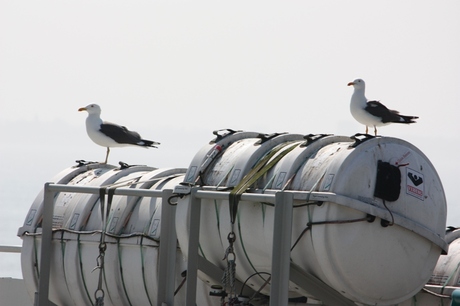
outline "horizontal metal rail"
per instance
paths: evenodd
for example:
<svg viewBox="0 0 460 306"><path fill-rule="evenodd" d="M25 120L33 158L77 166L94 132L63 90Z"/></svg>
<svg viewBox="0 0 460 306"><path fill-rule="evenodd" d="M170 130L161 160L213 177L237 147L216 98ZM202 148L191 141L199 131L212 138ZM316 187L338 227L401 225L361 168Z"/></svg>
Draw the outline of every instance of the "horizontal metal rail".
<svg viewBox="0 0 460 306"><path fill-rule="evenodd" d="M21 253L21 246L5 245L0 245L0 253Z"/></svg>
<svg viewBox="0 0 460 306"><path fill-rule="evenodd" d="M160 197L164 194L162 190L156 190L140 189L128 188L112 186L103 186L99 187L87 186L82 186L68 185L47 183L46 186L48 191L55 192L71 192L78 193L95 194L99 194L101 189L106 189L108 194L108 190L113 190L113 194L118 195L132 196L149 197Z"/></svg>

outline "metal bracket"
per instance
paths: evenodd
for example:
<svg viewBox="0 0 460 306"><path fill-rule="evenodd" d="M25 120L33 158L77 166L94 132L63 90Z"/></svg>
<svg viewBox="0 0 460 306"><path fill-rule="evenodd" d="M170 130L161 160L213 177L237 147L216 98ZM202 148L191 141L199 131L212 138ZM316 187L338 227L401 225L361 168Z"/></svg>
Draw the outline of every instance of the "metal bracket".
<svg viewBox="0 0 460 306"><path fill-rule="evenodd" d="M310 134L306 135L302 138L306 139L306 142L302 143L300 146L300 147L304 147L308 146L316 141L328 136L332 136L332 134Z"/></svg>
<svg viewBox="0 0 460 306"><path fill-rule="evenodd" d="M213 134L217 136L216 138L210 141L210 143L216 143L226 137L239 132L243 132L241 130L225 129L220 129L222 130L217 130L213 131Z"/></svg>
<svg viewBox="0 0 460 306"><path fill-rule="evenodd" d="M258 144L262 144L267 141L281 135L288 134L285 132L281 133L277 133L267 134L263 134L261 133L256 137L262 139L256 143Z"/></svg>
<svg viewBox="0 0 460 306"><path fill-rule="evenodd" d="M356 141L348 147L351 148L355 148L359 145L363 143L368 140L376 138L378 136L373 136L369 134L366 134L358 133L350 137L352 139ZM360 138L360 137L364 137L365 138Z"/></svg>

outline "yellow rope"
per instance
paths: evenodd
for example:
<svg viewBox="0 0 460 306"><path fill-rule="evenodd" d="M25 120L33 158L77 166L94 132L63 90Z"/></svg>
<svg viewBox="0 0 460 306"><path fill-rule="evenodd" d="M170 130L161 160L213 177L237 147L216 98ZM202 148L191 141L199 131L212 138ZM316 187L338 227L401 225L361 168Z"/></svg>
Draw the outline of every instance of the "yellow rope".
<svg viewBox="0 0 460 306"><path fill-rule="evenodd" d="M231 221L234 224L236 215L238 203L240 199L242 194L253 184L261 177L264 175L286 155L299 145L291 143L284 143L274 148L259 161L241 180L234 188L230 193L229 198ZM280 153L277 155L275 154Z"/></svg>

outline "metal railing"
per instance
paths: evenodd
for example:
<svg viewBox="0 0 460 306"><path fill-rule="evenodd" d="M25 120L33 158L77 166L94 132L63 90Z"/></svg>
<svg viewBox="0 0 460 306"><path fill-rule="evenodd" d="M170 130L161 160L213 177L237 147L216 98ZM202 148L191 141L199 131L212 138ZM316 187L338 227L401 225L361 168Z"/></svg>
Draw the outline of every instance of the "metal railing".
<svg viewBox="0 0 460 306"><path fill-rule="evenodd" d="M21 253L22 246L11 245L0 245L0 253Z"/></svg>
<svg viewBox="0 0 460 306"><path fill-rule="evenodd" d="M270 305L284 305L288 299L289 285L290 281L306 291L315 292L315 296L321 300L327 305L356 305L314 276L307 273L291 263L290 258L293 206L294 198L316 197L323 200L325 196L332 197L336 194L308 192L279 191L271 194L256 194L242 193L240 201L256 201L274 204L274 227L278 230L274 232L272 253L270 299ZM168 199L173 195L173 191L169 189L161 190L153 190L126 188L112 188L110 192L115 195L128 196L153 197L162 198L161 231L161 242L159 250L159 277L162 281L158 285L157 305L174 305L175 273L175 264L177 241L175 226L175 222L167 222L175 219L176 206L168 204ZM211 191L203 190L199 187L193 187L190 194L189 235L187 266L186 297L186 306L196 306L197 271L200 270L209 275L215 275L223 271L202 258L199 254L199 235L202 199L228 199L230 192ZM75 186L46 183L44 189L44 195L40 271L38 290L35 296L34 306L47 306L56 305L49 300L50 264L50 255L52 244L52 228L55 196L59 192L68 192L92 194L108 193L111 187L95 187Z"/></svg>

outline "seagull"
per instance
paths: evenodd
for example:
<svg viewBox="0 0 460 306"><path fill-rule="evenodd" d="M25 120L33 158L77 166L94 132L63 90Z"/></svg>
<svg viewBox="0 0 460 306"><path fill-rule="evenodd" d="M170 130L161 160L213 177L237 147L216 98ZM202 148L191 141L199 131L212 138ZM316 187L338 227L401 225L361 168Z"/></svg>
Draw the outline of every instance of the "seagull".
<svg viewBox="0 0 460 306"><path fill-rule="evenodd" d="M368 134L368 126L373 126L375 135L377 136L377 126L383 126L392 123L402 123L406 124L415 123L414 119L418 119L418 116L410 116L400 115L398 111L392 110L389 109L378 101L368 101L365 95L365 82L361 79L356 79L352 82L348 82L348 86L353 86L354 90L350 104L350 112L355 119L366 126L366 134Z"/></svg>
<svg viewBox="0 0 460 306"><path fill-rule="evenodd" d="M79 108L78 111L88 111L88 116L86 119L86 130L89 137L94 143L107 148L106 158L104 163L107 163L110 151L110 147L119 147L133 145L147 148L150 147L158 148L154 145L159 145L160 143L153 141L142 139L140 135L136 132L128 130L125 126L121 126L117 124L104 121L100 118L101 110L100 106L96 104L90 104L85 107Z"/></svg>

